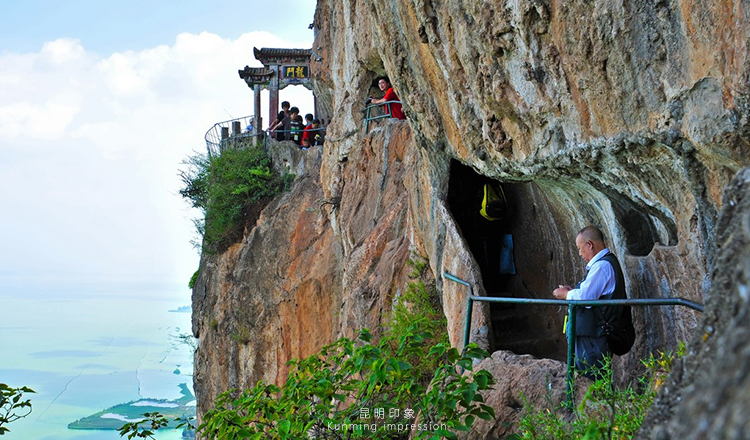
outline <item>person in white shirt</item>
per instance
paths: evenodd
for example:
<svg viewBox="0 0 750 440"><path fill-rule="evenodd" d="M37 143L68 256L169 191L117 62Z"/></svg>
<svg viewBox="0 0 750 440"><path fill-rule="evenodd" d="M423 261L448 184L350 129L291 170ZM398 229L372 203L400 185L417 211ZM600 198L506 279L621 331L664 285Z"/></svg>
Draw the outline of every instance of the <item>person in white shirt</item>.
<svg viewBox="0 0 750 440"><path fill-rule="evenodd" d="M575 288L565 285L561 285L553 291L553 296L558 299L577 300L596 300L602 298L611 298L616 290L622 289L623 294L625 288L621 269L617 260L607 247L601 230L595 226L589 225L582 229L576 237L576 245L580 255L587 263L586 267L587 273L584 278ZM601 367L603 358L611 354L606 338L596 312L590 307L578 307L576 311L576 337L575 346L576 368L586 376L592 378L597 378L597 371L590 370L591 367Z"/></svg>

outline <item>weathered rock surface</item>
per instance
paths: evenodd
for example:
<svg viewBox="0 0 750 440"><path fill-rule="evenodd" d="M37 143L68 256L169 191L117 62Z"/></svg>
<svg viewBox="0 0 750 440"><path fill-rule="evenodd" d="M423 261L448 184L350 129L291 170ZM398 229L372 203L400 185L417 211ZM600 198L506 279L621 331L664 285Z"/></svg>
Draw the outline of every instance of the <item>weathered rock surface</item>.
<svg viewBox="0 0 750 440"><path fill-rule="evenodd" d="M565 363L549 359L537 359L529 355L519 355L506 351L495 351L491 357L481 361L474 370L484 369L492 373L496 383L491 390L483 393L485 403L495 409L496 419L490 422L476 420L471 431L461 437L469 439L481 438L498 439L514 433L522 413L524 397L528 402L547 405L556 409L565 402L566 380L566 367ZM576 402L581 402L591 382L585 378L578 378L574 393Z"/></svg>
<svg viewBox="0 0 750 440"><path fill-rule="evenodd" d="M407 285L409 268L406 264L412 252L424 256L424 245L419 228L431 228L435 223L443 225L438 231L458 243L460 237L455 227L445 227L450 217L444 205L433 222L426 222L415 215L424 203L431 203L430 186L421 179L422 152L414 146L408 125L404 122L386 121L372 131L336 170L339 186L334 194L324 197L319 184L320 149L303 152L287 143L272 143L270 149L276 163L299 173L292 189L266 206L256 221L248 224L244 239L221 254L204 255L199 276L193 292L193 332L201 340L196 356L195 385L199 412L207 411L216 395L229 389L252 386L259 380L278 383L286 379L286 361L312 354L324 345L342 336L352 337L360 328L369 328L377 335L383 319L392 308L394 297ZM464 250L443 257L455 273L469 272L470 254ZM456 297L444 299L446 309L462 319L465 300L462 291ZM474 315L474 327L486 335L487 325L483 307L478 307ZM455 318L453 333L458 334L464 320Z"/></svg>
<svg viewBox="0 0 750 440"><path fill-rule="evenodd" d="M471 171L503 182L512 204L511 217L503 227L514 235L518 275L500 286L513 289L519 296L546 297L557 283L573 283L583 275L583 265L571 244L578 229L589 222L600 225L624 267L631 298L681 296L701 303L708 292L715 254L714 231L723 188L750 157L748 102L750 66L747 41L749 8L717 2L604 2L496 1L468 2L408 0L394 2L349 0L335 3L319 1L316 17L316 45L325 51L324 60L313 65L327 86L317 96L331 112L334 141L325 148L321 178L326 195L336 193L340 179L334 170L360 144L363 102L376 75L389 74L404 105L415 143L426 159L421 170L432 189L420 192L436 202L419 204L419 220L440 229L438 213L444 200L459 230L458 246L425 228L418 232L436 276L449 269L441 258L446 249L468 248L477 265L470 274L462 273L481 295L488 293L491 276L468 237L477 224L461 223L446 183L462 163ZM633 314L641 333L633 354L618 361L620 370L640 374L638 359L653 349L674 348L676 341L690 339L698 314L685 309L638 308ZM543 327L546 341L558 340L562 313L550 313L530 327ZM460 316L446 308L453 343L459 343ZM443 285L444 299L454 298L461 292L448 282Z"/></svg>
<svg viewBox="0 0 750 440"><path fill-rule="evenodd" d="M258 380L283 381L286 360L311 353L340 336L353 335L361 326L376 329L406 283L405 262L412 252L426 258L440 290L451 343L462 346L467 290L442 276L446 271L470 283L476 295L548 297L555 286L579 280L585 270L573 244L577 230L589 223L599 224L623 266L630 298L684 297L701 303L710 295L714 270L723 270L725 235L716 236L718 211L727 204L720 196L733 175L750 161L750 6L749 2L636 0L631 2L524 0L462 2L449 0L319 0L314 22L316 35L312 65L320 116L331 121L324 149L305 153L276 151L299 176L291 191L274 200L246 228L244 239L222 254L204 256L194 295L194 333L200 338L195 381L201 414L220 391L254 384ZM564 310L475 306L471 339L490 349L503 348L561 361L564 344L560 332ZM700 315L683 308L636 308L633 314L639 333L633 352L615 362L622 381L641 373L639 359L652 350L669 349L693 336ZM385 121L363 130L363 103L377 75L389 75L404 106L407 122ZM503 221L487 222L477 216L481 186L492 179L502 185L510 205ZM513 234L516 275L497 273L499 235ZM747 338L726 346L708 337L712 350L698 350L690 362L709 364L724 350L747 351ZM515 400L516 390L533 388L539 382L531 375L525 383L507 382L502 391ZM551 361L522 358L529 372ZM500 370L511 358L499 356L494 362ZM653 420L668 421L676 413L667 411ZM476 437L495 435L496 426ZM717 379L695 374L703 382ZM749 389L741 380L735 390ZM710 430L719 422L708 419Z"/></svg>
<svg viewBox="0 0 750 440"><path fill-rule="evenodd" d="M737 440L750 438L750 326L750 229L750 169L744 168L725 190L723 208L717 226L716 242L718 250L712 290L707 300L706 308L688 352L670 374L639 434L639 438L656 440L717 438Z"/></svg>

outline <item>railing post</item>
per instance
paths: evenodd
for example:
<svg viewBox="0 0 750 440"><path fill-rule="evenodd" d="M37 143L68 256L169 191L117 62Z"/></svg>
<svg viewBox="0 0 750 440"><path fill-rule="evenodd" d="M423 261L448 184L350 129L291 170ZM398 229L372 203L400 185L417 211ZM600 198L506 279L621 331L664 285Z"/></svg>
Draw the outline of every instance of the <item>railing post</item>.
<svg viewBox="0 0 750 440"><path fill-rule="evenodd" d="M471 323L473 308L473 299L470 291L467 301L467 309L465 322L464 335L464 351L470 342Z"/></svg>
<svg viewBox="0 0 750 440"><path fill-rule="evenodd" d="M573 303L569 304L567 336L568 341L567 364L566 387L566 405L572 410L574 403L574 396L575 350L575 342L576 336L575 332L576 326L576 307Z"/></svg>
<svg viewBox="0 0 750 440"><path fill-rule="evenodd" d="M369 133L368 132L369 126L369 121L371 105L367 105L366 109L365 126L365 134Z"/></svg>

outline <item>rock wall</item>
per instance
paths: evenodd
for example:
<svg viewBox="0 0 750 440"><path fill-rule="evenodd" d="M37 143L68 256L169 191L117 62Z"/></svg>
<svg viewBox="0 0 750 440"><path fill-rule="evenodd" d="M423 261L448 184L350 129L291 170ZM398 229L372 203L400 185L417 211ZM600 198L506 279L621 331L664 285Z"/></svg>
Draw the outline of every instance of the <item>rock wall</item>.
<svg viewBox="0 0 750 440"><path fill-rule="evenodd" d="M747 438L750 434L750 375L750 295L747 288L750 278L750 169L745 167L725 190L723 209L717 225L716 243L718 250L716 265L713 275L713 287L706 304L706 311L685 356L674 368L645 421L638 438L656 440L717 438L738 440Z"/></svg>
<svg viewBox="0 0 750 440"><path fill-rule="evenodd" d="M531 0L457 2L452 0L319 0L314 21L315 37L312 70L320 116L331 120L323 150L296 151L285 145L273 145L277 165L287 163L299 176L291 191L270 202L246 228L243 240L219 255L204 255L194 295L194 332L200 340L195 379L200 415L221 390L284 379L286 360L311 353L340 336L353 334L361 327L376 329L406 283L405 261L414 253L426 258L440 290L451 343L463 345L466 288L442 276L447 271L470 283L476 294L547 297L558 283L574 283L585 271L573 243L577 230L589 223L599 224L623 265L630 298L679 296L703 303L712 288L711 274L717 266L717 214L722 205L721 190L750 158L748 34L750 4L746 1L636 1L631 2ZM478 305L472 317L472 339L488 348L503 347L511 335L498 330L509 316L515 320L514 348L534 341L536 356L560 359L562 310L504 310ZM506 189L511 209L501 228L514 236L517 275L500 279L469 237L475 232L494 237L502 226L466 222L478 210L475 186L462 191L460 182L476 184L492 179ZM692 337L700 316L688 310L650 307L633 311L639 333L634 351L616 361L623 380L641 373L638 359L655 349L669 349ZM408 121L381 121L365 131L363 104L377 75L388 74L404 106ZM507 356L496 356L496 369L509 362ZM499 246L489 239L487 249Z"/></svg>
<svg viewBox="0 0 750 440"><path fill-rule="evenodd" d="M412 143L410 127L404 122L386 121L372 131L345 160L337 163L338 192L326 196L320 188L322 149L301 151L290 143L271 142L269 149L276 165L296 172L297 178L291 189L264 207L257 218L247 223L243 240L220 254L204 255L193 295L193 331L200 342L196 355L195 384L199 414L204 413L219 393L231 389L253 386L258 380L280 383L286 378L286 361L310 355L341 336L353 337L360 328L370 328L377 336L383 319L391 310L394 299L409 281L407 259L426 255L419 229L447 223L448 213L443 207L434 222L419 218L419 204L432 203L429 184L421 180L422 154ZM449 256L456 272L472 260L466 251ZM435 233L447 234L454 241L460 240L457 229L443 227ZM480 307L474 321L477 328L485 328ZM457 310L466 305L460 296L455 302ZM454 333L458 334L462 322L454 322Z"/></svg>
<svg viewBox="0 0 750 440"><path fill-rule="evenodd" d="M465 2L425 0L318 2L315 48L323 48L323 60L314 65L325 89L317 92L331 112L334 140L324 153L321 179L325 194L337 194L341 183L335 167L357 148L361 138L362 104L378 74L389 75L404 106L416 146L423 151L426 175L434 202L420 204L419 218L437 229L448 191L446 184L451 159L504 184L532 185L516 209L533 208L511 226L522 261L519 277L535 282L523 294L543 297L560 282L572 283L583 275L583 266L572 245L576 232L589 222L600 225L624 267L631 298L679 296L702 302L710 287L715 252L714 231L723 188L748 159L749 15L746 2L617 2L495 1ZM642 331L633 354L621 360L621 370L639 374L637 358L689 338L699 316L687 309L636 309L635 320ZM458 246L424 227L418 235L437 277L449 268L442 258ZM465 279L476 283L475 290L485 294L481 271L469 264ZM448 282L442 286L446 304L462 293ZM445 306L450 323L459 321L458 308ZM460 340L455 323L450 331L454 344Z"/></svg>

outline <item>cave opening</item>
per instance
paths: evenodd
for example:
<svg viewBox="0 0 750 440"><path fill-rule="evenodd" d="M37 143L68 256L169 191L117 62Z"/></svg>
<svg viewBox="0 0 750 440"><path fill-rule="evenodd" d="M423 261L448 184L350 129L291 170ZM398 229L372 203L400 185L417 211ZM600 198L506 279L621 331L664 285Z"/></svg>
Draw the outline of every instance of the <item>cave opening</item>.
<svg viewBox="0 0 750 440"><path fill-rule="evenodd" d="M561 268L553 262L561 247L570 245L555 237L559 216L536 185L531 182L514 183L497 181L477 173L473 169L454 160L451 165L448 195L449 208L466 243L480 269L486 295L496 297L549 298L555 280L560 280L569 267ZM509 350L518 354L530 354L539 358L566 359L566 342L562 331L564 312L557 307L516 304L491 304L491 350ZM492 221L486 219L480 213L485 184L496 185L504 194L507 201L505 212L502 218Z"/></svg>

